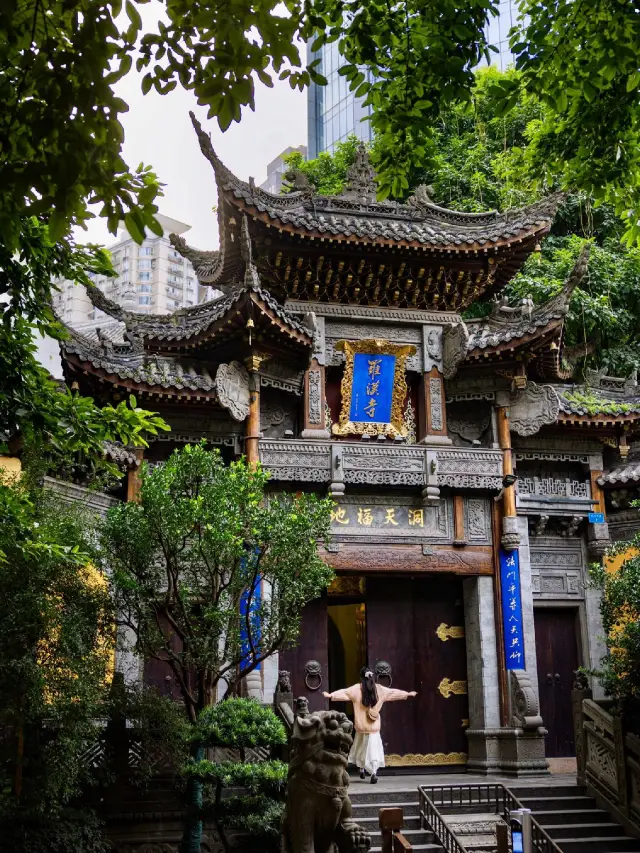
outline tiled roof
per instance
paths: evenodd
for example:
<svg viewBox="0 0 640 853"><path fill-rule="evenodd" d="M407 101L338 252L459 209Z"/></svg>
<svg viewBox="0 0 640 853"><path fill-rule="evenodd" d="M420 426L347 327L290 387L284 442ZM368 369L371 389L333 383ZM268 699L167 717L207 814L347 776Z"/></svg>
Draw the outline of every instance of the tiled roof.
<svg viewBox="0 0 640 853"><path fill-rule="evenodd" d="M628 464L615 468L604 474L597 480L600 485L625 484L631 482L640 482L640 460L636 460Z"/></svg>
<svg viewBox="0 0 640 853"><path fill-rule="evenodd" d="M293 230L314 233L329 237L355 237L362 241L382 241L416 243L428 248L452 247L470 251L516 240L548 229L563 195L555 194L527 207L506 212L470 213L449 210L431 202L424 187L419 188L407 203L376 201L373 177L367 177L367 166L363 164L363 176L359 182L353 180L341 196L333 197L314 195L309 187L286 195L274 195L256 186L253 181L245 182L236 177L220 160L214 150L209 137L192 114L192 121L198 135L201 150L213 166L219 189L245 206L250 207L282 226L292 226ZM219 263L219 256L190 249L187 256L196 267L211 269Z"/></svg>
<svg viewBox="0 0 640 853"><path fill-rule="evenodd" d="M201 363L185 364L183 360L153 355L143 352L133 352L131 348L119 347L117 351L109 352L89 338L67 327L69 338L60 344L64 356L75 356L80 363L87 362L106 375L117 377L125 384L131 383L157 388L172 389L176 391L211 392L215 391L215 380Z"/></svg>
<svg viewBox="0 0 640 853"><path fill-rule="evenodd" d="M616 417L640 413L640 397L631 397L623 399L603 395L587 388L578 388L572 391L559 391L561 413L583 416L599 417L605 415Z"/></svg>
<svg viewBox="0 0 640 853"><path fill-rule="evenodd" d="M589 245L583 248L577 261L559 293L544 304L534 307L524 301L520 308L510 308L504 300L496 305L490 316L477 322L472 321L468 323L470 335L468 349L470 355L475 350L487 350L501 347L513 341L539 335L542 330L550 330L561 326L569 309L569 302L574 289L581 281L586 273L589 255Z"/></svg>
<svg viewBox="0 0 640 853"><path fill-rule="evenodd" d="M223 317L244 297L253 295L283 323L296 333L311 337L310 329L292 315L265 290L258 283L244 284L235 283L223 297L194 306L180 309L170 314L156 315L128 312L112 301L107 299L98 288L91 286L87 288L89 298L96 307L125 324L126 330L146 340L170 342L175 341L187 341L205 332L210 326Z"/></svg>

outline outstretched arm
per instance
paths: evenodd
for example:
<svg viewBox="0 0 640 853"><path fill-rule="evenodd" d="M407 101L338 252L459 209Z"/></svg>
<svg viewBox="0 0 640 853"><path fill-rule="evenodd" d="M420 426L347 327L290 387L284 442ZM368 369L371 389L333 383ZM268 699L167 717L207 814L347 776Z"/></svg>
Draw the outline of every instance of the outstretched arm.
<svg viewBox="0 0 640 853"><path fill-rule="evenodd" d="M391 688L385 688L384 697L385 702L393 701L406 700L407 698L414 697L417 695L416 691L411 691L409 692L397 689Z"/></svg>
<svg viewBox="0 0 640 853"><path fill-rule="evenodd" d="M331 701L351 701L351 698L348 694L348 689L346 688L344 689L335 691L331 693L327 692L323 692L323 696Z"/></svg>

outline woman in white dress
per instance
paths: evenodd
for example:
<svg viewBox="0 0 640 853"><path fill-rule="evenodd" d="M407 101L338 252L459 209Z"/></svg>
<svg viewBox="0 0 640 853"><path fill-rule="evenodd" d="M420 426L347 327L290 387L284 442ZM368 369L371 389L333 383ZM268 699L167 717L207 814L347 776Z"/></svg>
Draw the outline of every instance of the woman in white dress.
<svg viewBox="0 0 640 853"><path fill-rule="evenodd" d="M361 780L365 778L365 773L370 773L372 785L376 783L378 769L385 766L384 752L380 733L381 725L380 712L384 702L403 700L417 695L416 691L409 692L385 687L375 682L375 675L367 666L361 670L361 682L350 687L330 693L324 692L324 696L332 701L349 701L353 703L354 711L354 724L356 735L349 756L349 761L358 767Z"/></svg>

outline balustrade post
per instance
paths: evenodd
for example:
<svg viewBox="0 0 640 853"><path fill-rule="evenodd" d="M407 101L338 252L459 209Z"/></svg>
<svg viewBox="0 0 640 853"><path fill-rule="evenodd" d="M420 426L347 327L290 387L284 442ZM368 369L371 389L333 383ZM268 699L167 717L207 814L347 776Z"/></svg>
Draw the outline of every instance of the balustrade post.
<svg viewBox="0 0 640 853"><path fill-rule="evenodd" d="M581 786L586 785L587 745L587 739L584 725L583 700L592 698L592 692L588 685L586 678L582 673L578 672L572 693L572 708L577 769L577 784Z"/></svg>
<svg viewBox="0 0 640 853"><path fill-rule="evenodd" d="M625 756L624 732L623 719L619 716L612 717L616 770L616 775L619 803L619 807L625 816L629 818L629 789Z"/></svg>

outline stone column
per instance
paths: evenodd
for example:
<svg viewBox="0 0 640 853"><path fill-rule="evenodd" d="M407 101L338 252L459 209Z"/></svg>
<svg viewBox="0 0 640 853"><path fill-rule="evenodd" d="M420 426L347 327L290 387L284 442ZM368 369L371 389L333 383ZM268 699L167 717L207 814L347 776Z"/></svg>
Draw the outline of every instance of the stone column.
<svg viewBox="0 0 640 853"><path fill-rule="evenodd" d="M305 372L304 391L304 412L302 438L309 439L330 439L330 434L326 423L325 404L325 367L319 364L317 359L313 358L309 367Z"/></svg>
<svg viewBox="0 0 640 853"><path fill-rule="evenodd" d="M524 634L526 670L531 679L532 684L536 697L538 697L538 684L534 616L534 612L528 527L528 519L525 515L517 518L517 523L520 540L519 554L521 594Z"/></svg>
<svg viewBox="0 0 640 853"><path fill-rule="evenodd" d="M489 576L467 577L463 582L469 711L469 727L467 731L469 756L467 767L472 772L488 773L499 769L500 749L500 714L499 681L496 628L494 614L494 578Z"/></svg>
<svg viewBox="0 0 640 853"><path fill-rule="evenodd" d="M503 488L503 518L502 522L503 530L501 541L504 550L513 550L518 547L519 542L517 528L515 489L515 480L514 483ZM509 411L507 407L501 406L497 408L497 423L499 444L503 452L503 475L506 479L513 476L513 459L511 443L509 420Z"/></svg>
<svg viewBox="0 0 640 853"><path fill-rule="evenodd" d="M245 423L245 455L249 466L255 466L259 461L260 415L260 377L258 373L262 358L254 355L245 359L245 365L249 373L249 413Z"/></svg>

